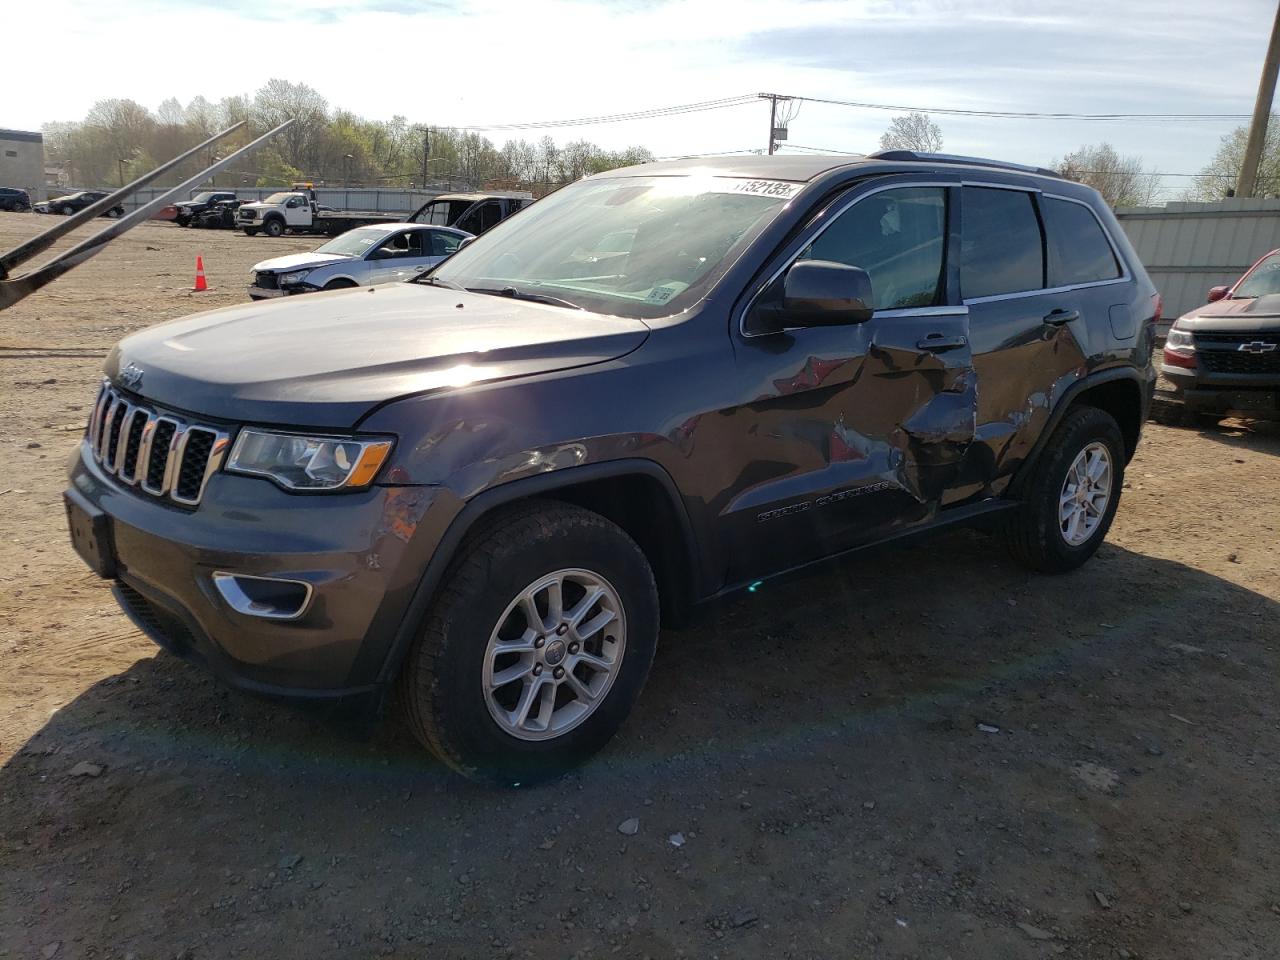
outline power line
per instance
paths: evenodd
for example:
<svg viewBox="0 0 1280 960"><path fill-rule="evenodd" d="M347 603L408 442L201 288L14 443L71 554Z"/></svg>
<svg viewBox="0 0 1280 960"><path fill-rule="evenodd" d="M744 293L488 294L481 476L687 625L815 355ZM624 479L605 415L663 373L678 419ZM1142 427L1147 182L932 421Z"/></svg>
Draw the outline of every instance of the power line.
<svg viewBox="0 0 1280 960"><path fill-rule="evenodd" d="M793 96L795 100L866 109L917 112L931 114L1013 119L1076 120L1097 121L1117 121L1134 120L1160 122L1249 120L1250 114L1175 114L1141 113L1094 114L1062 112L1009 111L897 105L801 96Z"/></svg>
<svg viewBox="0 0 1280 960"><path fill-rule="evenodd" d="M754 94L734 97L606 115L560 120L494 124L453 126L452 129L471 130L524 130L591 125L678 115L733 107L758 102Z"/></svg>

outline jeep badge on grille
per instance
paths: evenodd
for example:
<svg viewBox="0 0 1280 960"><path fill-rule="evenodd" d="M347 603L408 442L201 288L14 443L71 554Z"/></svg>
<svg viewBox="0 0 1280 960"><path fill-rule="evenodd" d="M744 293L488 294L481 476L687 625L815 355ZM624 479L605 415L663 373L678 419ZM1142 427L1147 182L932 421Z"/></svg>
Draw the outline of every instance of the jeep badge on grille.
<svg viewBox="0 0 1280 960"><path fill-rule="evenodd" d="M119 372L119 379L123 385L130 389L135 389L141 384L143 377L143 370L135 363L131 362Z"/></svg>

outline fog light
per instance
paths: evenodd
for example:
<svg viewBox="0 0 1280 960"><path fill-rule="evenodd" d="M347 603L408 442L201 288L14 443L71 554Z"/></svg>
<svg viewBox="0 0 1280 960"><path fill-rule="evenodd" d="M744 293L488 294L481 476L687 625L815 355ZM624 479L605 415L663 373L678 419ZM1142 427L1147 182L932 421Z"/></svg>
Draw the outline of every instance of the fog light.
<svg viewBox="0 0 1280 960"><path fill-rule="evenodd" d="M306 611L314 591L310 583L297 580L215 572L212 577L214 585L228 605L237 612L245 615L268 619L291 620L299 617Z"/></svg>

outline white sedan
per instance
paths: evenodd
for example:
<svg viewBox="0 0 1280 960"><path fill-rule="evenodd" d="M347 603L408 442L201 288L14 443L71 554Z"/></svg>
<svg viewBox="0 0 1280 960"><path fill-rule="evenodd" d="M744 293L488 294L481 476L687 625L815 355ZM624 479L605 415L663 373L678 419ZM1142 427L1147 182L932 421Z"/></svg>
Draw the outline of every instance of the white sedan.
<svg viewBox="0 0 1280 960"><path fill-rule="evenodd" d="M472 234L448 227L401 223L357 227L330 240L311 253L293 254L265 260L255 265L253 280L247 291L254 300L310 292L372 285L409 279L436 265L457 250Z"/></svg>

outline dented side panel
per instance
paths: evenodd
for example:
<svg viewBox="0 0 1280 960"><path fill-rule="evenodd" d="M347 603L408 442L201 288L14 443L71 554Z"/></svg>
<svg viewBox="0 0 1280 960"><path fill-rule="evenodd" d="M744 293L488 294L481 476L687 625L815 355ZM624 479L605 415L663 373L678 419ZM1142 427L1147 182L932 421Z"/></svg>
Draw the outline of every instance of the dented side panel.
<svg viewBox="0 0 1280 960"><path fill-rule="evenodd" d="M961 309L946 315L878 316L858 326L813 328L746 340L738 352L739 378L757 391L748 403L722 411L720 429L741 469L716 520L729 560L728 579L732 582L877 539L889 531L928 519L958 470L974 437L977 387L967 341L968 315Z"/></svg>

